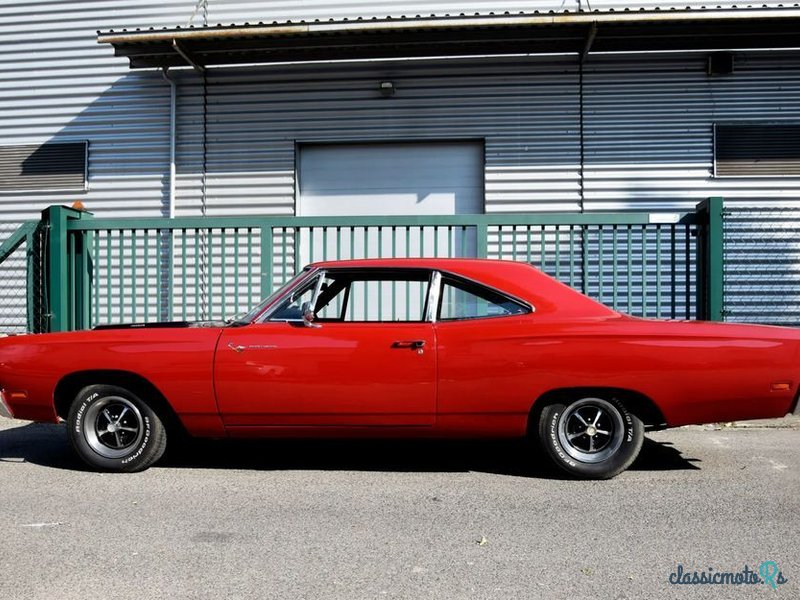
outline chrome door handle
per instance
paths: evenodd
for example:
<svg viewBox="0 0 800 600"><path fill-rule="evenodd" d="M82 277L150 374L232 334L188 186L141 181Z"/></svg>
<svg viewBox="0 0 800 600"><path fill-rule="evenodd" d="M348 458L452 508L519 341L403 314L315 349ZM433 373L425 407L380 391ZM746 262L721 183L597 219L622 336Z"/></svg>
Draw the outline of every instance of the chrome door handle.
<svg viewBox="0 0 800 600"><path fill-rule="evenodd" d="M238 353L240 353L244 351L245 350L245 346L239 345L234 345L233 343L229 342L228 347Z"/></svg>
<svg viewBox="0 0 800 600"><path fill-rule="evenodd" d="M406 340L404 341L396 341L392 344L392 348L408 348L418 350L424 348L425 344L425 340Z"/></svg>

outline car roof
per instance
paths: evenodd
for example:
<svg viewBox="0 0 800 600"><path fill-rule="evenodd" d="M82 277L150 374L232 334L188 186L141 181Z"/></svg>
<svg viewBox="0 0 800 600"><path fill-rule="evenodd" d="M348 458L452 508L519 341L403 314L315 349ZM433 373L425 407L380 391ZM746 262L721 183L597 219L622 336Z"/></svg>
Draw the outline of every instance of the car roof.
<svg viewBox="0 0 800 600"><path fill-rule="evenodd" d="M382 259L362 259L318 262L310 265L315 268L331 269L338 268L417 268L437 270L473 280L525 301L533 305L538 313L556 313L573 316L610 316L618 313L554 279L527 263L492 259L450 258L384 258Z"/></svg>

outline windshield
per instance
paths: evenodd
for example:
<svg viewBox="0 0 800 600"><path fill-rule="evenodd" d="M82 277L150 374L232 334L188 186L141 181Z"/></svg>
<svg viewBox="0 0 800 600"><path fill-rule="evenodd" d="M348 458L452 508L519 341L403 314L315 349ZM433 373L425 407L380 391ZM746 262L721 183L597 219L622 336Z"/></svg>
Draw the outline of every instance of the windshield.
<svg viewBox="0 0 800 600"><path fill-rule="evenodd" d="M247 313L240 314L226 320L227 323L234 325L242 325L250 323L270 305L289 290L296 286L309 275L311 269L307 267L294 277L286 282L277 290L265 299Z"/></svg>

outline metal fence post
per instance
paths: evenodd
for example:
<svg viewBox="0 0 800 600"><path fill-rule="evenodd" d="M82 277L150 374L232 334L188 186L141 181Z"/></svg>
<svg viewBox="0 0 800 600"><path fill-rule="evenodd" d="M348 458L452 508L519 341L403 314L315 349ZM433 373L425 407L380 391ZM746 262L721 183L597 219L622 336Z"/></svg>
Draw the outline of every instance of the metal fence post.
<svg viewBox="0 0 800 600"><path fill-rule="evenodd" d="M42 220L45 227L46 243L45 257L48 310L49 324L48 331L53 332L67 331L73 326L81 326L79 319L70 319L71 315L77 315L76 308L88 305L89 298L76 299L78 286L82 295L85 288L83 284L84 265L88 270L88 260L76 260L86 249L86 244L80 244L82 250L79 254L75 245L75 256L70 252L68 220L83 218L92 214L63 206L50 206L42 212ZM74 284L75 280L80 280L80 286Z"/></svg>
<svg viewBox="0 0 800 600"><path fill-rule="evenodd" d="M265 224L260 227L261 279L261 295L262 299L267 297L272 294L274 283L274 266L273 243L273 226Z"/></svg>
<svg viewBox="0 0 800 600"><path fill-rule="evenodd" d="M37 266L36 262L37 256L35 250L36 235L35 230L26 234L26 319L28 332L37 332L35 281L35 270Z"/></svg>
<svg viewBox="0 0 800 600"><path fill-rule="evenodd" d="M488 222L483 221L476 224L476 254L478 258L488 258Z"/></svg>
<svg viewBox="0 0 800 600"><path fill-rule="evenodd" d="M724 306L724 200L720 197L711 197L697 205L699 227L698 234L698 266L697 270L698 278L698 318L713 321L723 321L725 313Z"/></svg>
<svg viewBox="0 0 800 600"><path fill-rule="evenodd" d="M75 283L71 294L74 305L74 320L72 324L72 329L87 329L91 327L91 307L93 300L91 293L92 289L91 281L94 275L90 250L92 246L93 233L88 231L78 231L70 233L75 237L75 256L73 257L75 273L74 279ZM83 213L80 218L91 217L90 213Z"/></svg>

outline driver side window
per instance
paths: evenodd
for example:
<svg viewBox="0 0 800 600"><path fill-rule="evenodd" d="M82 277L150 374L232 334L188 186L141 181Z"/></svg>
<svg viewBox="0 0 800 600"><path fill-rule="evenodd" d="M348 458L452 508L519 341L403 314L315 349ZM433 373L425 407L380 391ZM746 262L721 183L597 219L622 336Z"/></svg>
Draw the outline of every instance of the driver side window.
<svg viewBox="0 0 800 600"><path fill-rule="evenodd" d="M296 321L302 319L302 307L307 302L311 302L315 293L319 276L312 278L301 287L296 290L281 302L279 306L274 309L269 316L269 320L274 321Z"/></svg>
<svg viewBox="0 0 800 600"><path fill-rule="evenodd" d="M332 270L321 274L324 278L321 284L314 309L316 322L420 322L425 320L425 310L431 272L423 270L372 269L368 270ZM303 319L302 308L305 303L313 301L320 280L317 275L283 301L268 317L274 321L295 321Z"/></svg>

